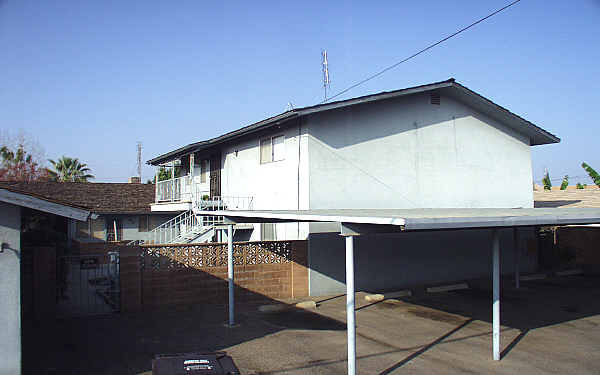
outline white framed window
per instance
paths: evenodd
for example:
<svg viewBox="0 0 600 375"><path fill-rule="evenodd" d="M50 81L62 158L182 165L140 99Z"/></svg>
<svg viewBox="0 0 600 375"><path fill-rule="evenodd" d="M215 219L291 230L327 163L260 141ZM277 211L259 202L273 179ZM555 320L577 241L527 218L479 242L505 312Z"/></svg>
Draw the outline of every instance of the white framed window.
<svg viewBox="0 0 600 375"><path fill-rule="evenodd" d="M277 239L276 232L276 227L275 223L262 223L261 226L261 241L274 241Z"/></svg>
<svg viewBox="0 0 600 375"><path fill-rule="evenodd" d="M280 135L271 137L260 139L260 164L268 163L276 161L284 160L285 156L285 148L284 144L285 138L283 135Z"/></svg>

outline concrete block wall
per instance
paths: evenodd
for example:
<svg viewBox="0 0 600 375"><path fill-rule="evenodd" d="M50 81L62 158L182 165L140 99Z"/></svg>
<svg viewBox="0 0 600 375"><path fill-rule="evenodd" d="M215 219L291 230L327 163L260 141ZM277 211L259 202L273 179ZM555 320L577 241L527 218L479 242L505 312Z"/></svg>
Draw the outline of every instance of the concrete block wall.
<svg viewBox="0 0 600 375"><path fill-rule="evenodd" d="M182 306L203 303L226 304L228 296L227 269L227 244L184 244L186 245L128 247L127 253L121 252L121 311L149 311L172 306ZM234 243L235 298L240 302L262 302L275 299L287 299L308 296L307 241L270 241Z"/></svg>

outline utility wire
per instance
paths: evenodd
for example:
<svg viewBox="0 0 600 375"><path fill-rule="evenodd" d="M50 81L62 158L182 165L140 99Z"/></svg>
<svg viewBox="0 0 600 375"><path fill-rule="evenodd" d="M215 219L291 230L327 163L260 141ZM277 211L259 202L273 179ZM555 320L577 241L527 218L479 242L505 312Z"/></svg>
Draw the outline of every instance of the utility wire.
<svg viewBox="0 0 600 375"><path fill-rule="evenodd" d="M521 1L520 0L516 0L511 3L499 9L463 28L430 45L423 49L400 61L368 77L357 83L326 99L321 102L321 104L326 102L343 94L358 86L363 84L370 80L375 78L390 70L407 61L423 53L461 33L510 7Z"/></svg>

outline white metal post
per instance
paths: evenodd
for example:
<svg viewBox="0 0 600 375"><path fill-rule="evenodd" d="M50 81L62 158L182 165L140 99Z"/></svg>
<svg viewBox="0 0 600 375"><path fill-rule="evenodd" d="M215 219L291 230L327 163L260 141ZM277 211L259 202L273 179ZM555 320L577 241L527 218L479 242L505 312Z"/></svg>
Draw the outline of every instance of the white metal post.
<svg viewBox="0 0 600 375"><path fill-rule="evenodd" d="M229 325L232 326L234 325L234 280L233 257L233 225L229 223L228 228L227 243L228 241L228 288L229 298L228 302L229 306Z"/></svg>
<svg viewBox="0 0 600 375"><path fill-rule="evenodd" d="M346 285L347 291L346 295L347 299L346 309L347 315L347 347L348 375L355 375L356 359L356 343L355 320L355 298L354 275L354 259L353 236L346 236Z"/></svg>
<svg viewBox="0 0 600 375"><path fill-rule="evenodd" d="M174 201L175 195L175 179L175 161L173 160L171 164L171 201Z"/></svg>
<svg viewBox="0 0 600 375"><path fill-rule="evenodd" d="M158 203L159 201L158 191L159 173L160 168L159 166L156 170L155 177L155 202Z"/></svg>
<svg viewBox="0 0 600 375"><path fill-rule="evenodd" d="M500 360L500 259L499 232L497 228L494 228L492 234L493 262L493 359L497 361Z"/></svg>
<svg viewBox="0 0 600 375"><path fill-rule="evenodd" d="M514 259L515 285L517 289L520 288L520 251L518 235L518 228L514 226L513 231L514 255Z"/></svg>

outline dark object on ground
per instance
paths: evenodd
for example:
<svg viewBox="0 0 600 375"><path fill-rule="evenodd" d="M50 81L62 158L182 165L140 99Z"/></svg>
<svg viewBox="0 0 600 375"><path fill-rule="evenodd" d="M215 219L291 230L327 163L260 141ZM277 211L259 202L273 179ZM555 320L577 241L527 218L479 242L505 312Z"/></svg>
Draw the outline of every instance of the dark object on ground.
<svg viewBox="0 0 600 375"><path fill-rule="evenodd" d="M233 359L224 352L217 352L213 353L190 353L170 355L157 355L153 361L152 366L152 375L196 375L204 374L217 375L239 375L240 373L233 361Z"/></svg>

